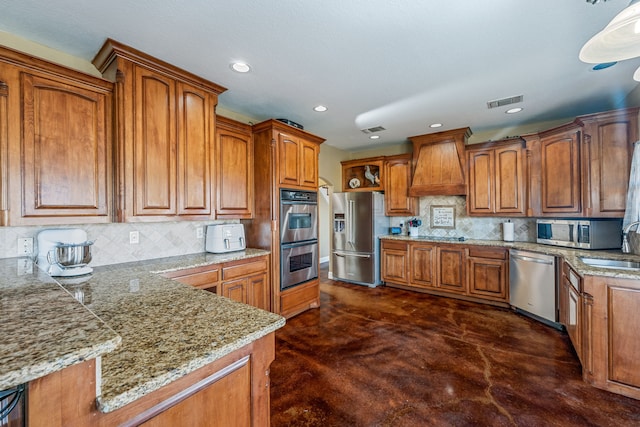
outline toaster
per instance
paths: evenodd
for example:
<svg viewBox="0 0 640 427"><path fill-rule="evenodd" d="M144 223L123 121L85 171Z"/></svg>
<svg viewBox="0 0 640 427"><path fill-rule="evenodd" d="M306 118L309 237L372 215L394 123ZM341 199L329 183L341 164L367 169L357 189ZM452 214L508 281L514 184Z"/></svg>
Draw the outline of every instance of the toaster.
<svg viewBox="0 0 640 427"><path fill-rule="evenodd" d="M205 246L205 251L213 253L223 253L244 250L246 247L244 228L244 224L216 224L214 225L208 225L207 228Z"/></svg>

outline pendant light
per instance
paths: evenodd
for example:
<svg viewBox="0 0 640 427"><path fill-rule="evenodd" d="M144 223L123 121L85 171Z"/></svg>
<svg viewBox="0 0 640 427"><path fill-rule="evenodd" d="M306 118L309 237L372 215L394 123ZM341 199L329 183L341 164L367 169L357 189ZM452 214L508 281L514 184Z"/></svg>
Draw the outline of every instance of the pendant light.
<svg viewBox="0 0 640 427"><path fill-rule="evenodd" d="M611 22L601 31L592 37L582 48L579 55L580 60L587 63L600 63L624 60L640 56L640 0L632 0L628 7L615 16Z"/></svg>

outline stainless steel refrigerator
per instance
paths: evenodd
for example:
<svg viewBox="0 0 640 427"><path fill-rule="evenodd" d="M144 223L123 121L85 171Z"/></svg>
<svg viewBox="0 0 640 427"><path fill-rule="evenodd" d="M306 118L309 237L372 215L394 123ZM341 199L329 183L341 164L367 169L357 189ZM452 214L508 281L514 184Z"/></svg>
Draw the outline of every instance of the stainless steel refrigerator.
<svg viewBox="0 0 640 427"><path fill-rule="evenodd" d="M384 194L377 192L347 192L333 194L333 238L332 259L333 263L332 278L336 280L341 280L374 287L380 284L380 247L379 236L388 234L389 224L389 218L385 216L384 201Z"/></svg>

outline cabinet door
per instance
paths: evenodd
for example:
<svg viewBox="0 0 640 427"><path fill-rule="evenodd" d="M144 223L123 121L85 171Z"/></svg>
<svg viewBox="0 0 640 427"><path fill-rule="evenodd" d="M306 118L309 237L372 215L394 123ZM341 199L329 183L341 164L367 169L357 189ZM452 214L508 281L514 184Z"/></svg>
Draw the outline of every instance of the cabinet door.
<svg viewBox="0 0 640 427"><path fill-rule="evenodd" d="M468 265L469 283L469 294L482 297L486 299L492 299L500 301L507 301L507 292L508 286L507 277L507 262L503 260L470 257Z"/></svg>
<svg viewBox="0 0 640 427"><path fill-rule="evenodd" d="M626 200L634 142L638 139L638 109L630 109L599 114L590 116L585 120L586 126L583 159L588 166L585 175L589 185L590 204L587 208L587 215L591 217L623 217L626 206Z"/></svg>
<svg viewBox="0 0 640 427"><path fill-rule="evenodd" d="M411 182L411 155L389 157L385 162L385 171L383 178L385 181L385 210L387 216L410 216L417 215L418 209L417 210L418 203L415 197L410 197L408 193Z"/></svg>
<svg viewBox="0 0 640 427"><path fill-rule="evenodd" d="M212 214L211 193L211 186L212 176L211 169L212 129L214 109L210 94L185 83L178 82L177 87L177 108L178 150L177 177L178 215L201 215L208 216Z"/></svg>
<svg viewBox="0 0 640 427"><path fill-rule="evenodd" d="M171 402L161 402L160 406L165 403L168 408L139 425L145 427L182 426L212 426L247 427L254 425L255 420L252 420L252 402L251 363L237 363L219 375L213 375L202 382L203 387L196 392L182 399L175 399Z"/></svg>
<svg viewBox="0 0 640 427"><path fill-rule="evenodd" d="M216 188L217 192L216 217L248 219L252 217L253 207L253 145L250 133L237 131L228 128L224 123L228 123L229 119L224 119L224 122L219 119L216 134L217 183Z"/></svg>
<svg viewBox="0 0 640 427"><path fill-rule="evenodd" d="M266 273L249 277L247 281L247 304L269 311L270 309L270 302L269 281Z"/></svg>
<svg viewBox="0 0 640 427"><path fill-rule="evenodd" d="M176 215L176 123L175 105L176 99L174 80L141 67L135 67L135 86L134 109L135 113L134 162L134 210L134 216Z"/></svg>
<svg viewBox="0 0 640 427"><path fill-rule="evenodd" d="M300 185L317 191L318 185L318 145L301 140L300 143Z"/></svg>
<svg viewBox="0 0 640 427"><path fill-rule="evenodd" d="M508 146L495 149L495 212L501 214L525 214L525 180L522 156L523 152L521 144L515 144Z"/></svg>
<svg viewBox="0 0 640 427"><path fill-rule="evenodd" d="M214 293L218 293L219 282L220 278L220 268L214 264L209 266L206 266L170 272L162 275L165 277L170 278L184 284L199 288Z"/></svg>
<svg viewBox="0 0 640 427"><path fill-rule="evenodd" d="M236 301L244 303L247 303L247 286L248 278L240 278L230 281L226 281L221 284L221 295Z"/></svg>
<svg viewBox="0 0 640 427"><path fill-rule="evenodd" d="M300 175L300 140L280 132L278 135L279 159L279 180L280 184L285 185L298 186L300 182L299 179Z"/></svg>
<svg viewBox="0 0 640 427"><path fill-rule="evenodd" d="M544 137L540 140L541 156L541 210L543 215L570 214L581 214L581 203L582 198L581 186L579 145L581 132L577 130L568 130L557 134Z"/></svg>
<svg viewBox="0 0 640 427"><path fill-rule="evenodd" d="M408 284L408 245L404 242L396 242L384 241L382 243L381 260L381 270L382 280L386 282L401 284Z"/></svg>
<svg viewBox="0 0 640 427"><path fill-rule="evenodd" d="M105 94L92 91L88 88L62 78L46 77L22 73L22 136L23 140L21 162L23 203L22 216L39 218L54 217L84 217L90 222L89 218L103 217L103 222L108 221L108 184L110 177L110 146L108 138L109 97ZM21 178L16 174L15 179Z"/></svg>
<svg viewBox="0 0 640 427"><path fill-rule="evenodd" d="M410 282L412 286L425 287L436 287L435 274L435 268L436 250L434 245L420 244L412 244L410 247Z"/></svg>
<svg viewBox="0 0 640 427"><path fill-rule="evenodd" d="M465 249L461 248L447 247L437 247L437 285L444 290L459 293L466 293L467 290L465 274Z"/></svg>
<svg viewBox="0 0 640 427"><path fill-rule="evenodd" d="M469 214L491 214L495 213L495 202L494 189L496 176L494 166L494 150L484 150L480 151L468 151L469 178L469 193L467 199Z"/></svg>

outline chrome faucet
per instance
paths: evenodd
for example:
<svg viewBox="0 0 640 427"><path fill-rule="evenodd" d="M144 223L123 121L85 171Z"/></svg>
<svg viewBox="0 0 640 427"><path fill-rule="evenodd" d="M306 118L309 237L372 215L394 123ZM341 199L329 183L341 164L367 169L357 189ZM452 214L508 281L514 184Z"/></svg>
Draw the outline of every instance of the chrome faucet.
<svg viewBox="0 0 640 427"><path fill-rule="evenodd" d="M640 225L640 221L631 222L628 226L623 229L623 240L622 247L621 249L623 253L629 253L631 252L629 243L628 238L628 234L630 231L631 227Z"/></svg>

